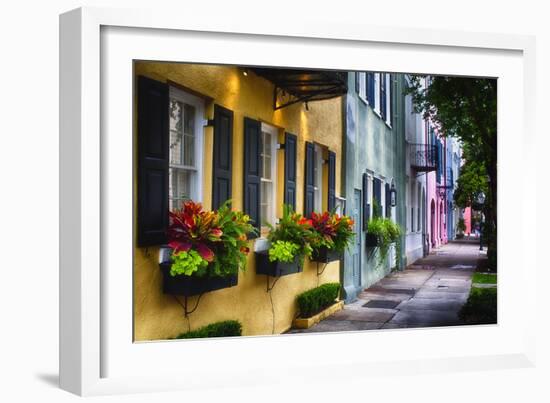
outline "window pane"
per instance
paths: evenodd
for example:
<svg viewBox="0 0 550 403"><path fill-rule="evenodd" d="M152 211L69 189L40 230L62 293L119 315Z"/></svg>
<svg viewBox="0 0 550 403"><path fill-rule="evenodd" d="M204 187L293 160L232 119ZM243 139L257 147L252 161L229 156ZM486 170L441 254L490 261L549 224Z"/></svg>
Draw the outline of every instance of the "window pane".
<svg viewBox="0 0 550 403"><path fill-rule="evenodd" d="M194 156L195 152L195 137L190 135L184 134L183 155L183 159L182 164L188 166L195 166L195 160Z"/></svg>
<svg viewBox="0 0 550 403"><path fill-rule="evenodd" d="M271 179L272 178L271 167L271 157L267 156L264 156L263 176L263 178L267 179Z"/></svg>
<svg viewBox="0 0 550 403"><path fill-rule="evenodd" d="M184 103L184 132L183 153L183 157L182 164L188 166L195 166L194 152L195 154L195 107Z"/></svg>
<svg viewBox="0 0 550 403"><path fill-rule="evenodd" d="M182 119L183 115L182 104L177 101L172 99L170 102L170 151L170 162L173 164L181 164L182 133Z"/></svg>
<svg viewBox="0 0 550 403"><path fill-rule="evenodd" d="M267 156L271 156L272 154L272 141L271 134L266 132L264 132L263 144L264 150L264 154Z"/></svg>
<svg viewBox="0 0 550 403"><path fill-rule="evenodd" d="M273 209L272 200L272 195L273 183L271 182L262 181L261 186L262 186L261 191L261 208L262 226L266 221L272 224L272 213Z"/></svg>
<svg viewBox="0 0 550 403"><path fill-rule="evenodd" d="M192 181L195 174L194 172L186 170L174 168L170 168L169 173L169 181L170 185L169 194L170 207L172 210L176 208L181 208L182 201L192 198L191 192L192 190Z"/></svg>

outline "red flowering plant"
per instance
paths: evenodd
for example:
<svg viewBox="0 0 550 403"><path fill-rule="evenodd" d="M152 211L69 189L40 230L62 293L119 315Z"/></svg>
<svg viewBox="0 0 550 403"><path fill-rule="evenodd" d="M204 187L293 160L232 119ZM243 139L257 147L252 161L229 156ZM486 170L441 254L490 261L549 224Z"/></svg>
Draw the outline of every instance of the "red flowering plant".
<svg viewBox="0 0 550 403"><path fill-rule="evenodd" d="M348 216L342 216L326 211L320 214L313 212L311 215L312 232L310 242L313 250L317 251L323 247L341 253L349 246L354 235L353 228L354 221Z"/></svg>
<svg viewBox="0 0 550 403"><path fill-rule="evenodd" d="M231 210L229 200L217 212L211 211L204 211L201 204L188 200L183 203L181 208L170 213L170 223L167 234L169 241L168 246L172 248L172 256L171 275L225 276L237 273L239 269L244 270L246 263L246 256L249 252L247 238L248 233L254 231L248 216L241 212Z"/></svg>

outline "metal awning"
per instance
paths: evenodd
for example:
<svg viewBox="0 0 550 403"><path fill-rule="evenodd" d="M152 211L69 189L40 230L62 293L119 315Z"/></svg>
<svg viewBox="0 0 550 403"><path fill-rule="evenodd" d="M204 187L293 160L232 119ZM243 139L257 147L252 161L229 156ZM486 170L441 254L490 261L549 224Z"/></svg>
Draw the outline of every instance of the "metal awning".
<svg viewBox="0 0 550 403"><path fill-rule="evenodd" d="M310 102L324 100L338 97L347 93L347 72L319 70L273 68L251 68L250 70L262 77L272 82L275 86L274 90L273 103L274 110L280 109L293 104L303 102Z"/></svg>

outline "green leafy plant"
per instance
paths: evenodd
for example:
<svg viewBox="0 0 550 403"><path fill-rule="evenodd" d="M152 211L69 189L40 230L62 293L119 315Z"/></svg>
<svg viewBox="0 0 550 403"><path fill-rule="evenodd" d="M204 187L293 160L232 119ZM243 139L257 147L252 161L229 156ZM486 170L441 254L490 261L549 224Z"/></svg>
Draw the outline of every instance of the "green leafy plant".
<svg viewBox="0 0 550 403"><path fill-rule="evenodd" d="M375 217L369 221L367 227L367 234L374 235L378 241L379 253L379 262L382 263L385 259L392 243L396 243L396 260L398 259L401 252L401 242L402 230L400 226L392 221L391 219L382 217Z"/></svg>
<svg viewBox="0 0 550 403"><path fill-rule="evenodd" d="M270 262L277 261L289 263L293 261L299 249L299 245L286 241L279 241L274 242L271 246L268 252Z"/></svg>
<svg viewBox="0 0 550 403"><path fill-rule="evenodd" d="M303 318L311 317L334 303L338 297L340 289L340 283L327 283L302 293L297 296L297 301L299 309L300 315Z"/></svg>
<svg viewBox="0 0 550 403"><path fill-rule="evenodd" d="M171 256L172 262L171 266L170 271L171 276L181 275L185 275L189 276L195 274L199 275L204 275L205 272L208 265L208 261L203 258L197 251L191 249L187 251L182 251Z"/></svg>
<svg viewBox="0 0 550 403"><path fill-rule="evenodd" d="M196 203L191 200L187 200L182 204L182 208L170 213L170 225L167 233L169 240L168 245L173 249L171 275L204 276L227 276L236 274L240 270L245 270L247 256L249 252L247 234L256 231L250 223L250 217L242 212L231 209L229 199L216 211L204 211L200 203Z"/></svg>
<svg viewBox="0 0 550 403"><path fill-rule="evenodd" d="M274 227L268 223L269 230L268 239L271 243L268 253L278 241L288 242L297 246L294 250L293 258L299 256L298 262L302 267L305 257L310 257L312 253L312 248L310 244L310 240L312 236L312 231L311 220L303 217L299 214L294 212L291 206L285 205L283 208L283 215L279 220L278 224ZM277 247L282 249L282 246Z"/></svg>
<svg viewBox="0 0 550 403"><path fill-rule="evenodd" d="M242 327L241 323L235 320L228 320L210 324L193 331L183 333L177 336L176 339L206 338L215 337L227 337L242 336Z"/></svg>

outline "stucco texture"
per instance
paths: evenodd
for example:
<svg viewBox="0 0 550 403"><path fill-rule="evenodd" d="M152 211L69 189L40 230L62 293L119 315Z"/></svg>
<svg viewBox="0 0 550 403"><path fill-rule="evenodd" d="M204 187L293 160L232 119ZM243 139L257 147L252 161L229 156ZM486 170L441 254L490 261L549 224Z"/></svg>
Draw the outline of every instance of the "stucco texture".
<svg viewBox="0 0 550 403"><path fill-rule="evenodd" d="M174 83L205 98L205 118L212 118L215 103L232 110L234 114L233 145L232 199L234 208L243 209L243 120L245 116L271 124L279 129L279 142L284 143L284 132L290 132L298 136L297 157L297 212L303 212L304 168L305 141L311 141L327 147L336 153L336 195L340 194L340 182L342 155L342 115L340 98L310 103L306 111L302 103L273 111L273 84L249 71L246 77L240 67L227 66L149 62L135 62L134 67L134 78L141 75L164 82ZM339 262L330 263L318 279L315 263L306 262L303 272L282 277L272 290L273 307L275 315L274 329L272 329L272 308L269 295L266 291L266 275L256 275L254 253L250 253L246 271L240 273L237 286L204 294L196 311L189 316L191 330L216 321L231 319L239 320L243 326L243 335L264 335L286 331L291 325L297 311L295 299L297 294L323 283L339 281ZM161 273L158 266L158 248L142 248L134 247L134 341L154 340L170 338L188 330L188 323L184 316L182 308L173 296L163 294L161 288ZM206 127L204 133L204 158L203 205L207 210L211 207L212 149L212 127ZM283 201L283 179L277 182L277 216L281 216ZM280 151L278 155L278 178L284 178L284 152ZM191 297L189 302L193 307L197 297ZM326 164L324 168L324 183L327 179ZM326 191L322 209L326 209ZM249 247L254 251L254 240Z"/></svg>

